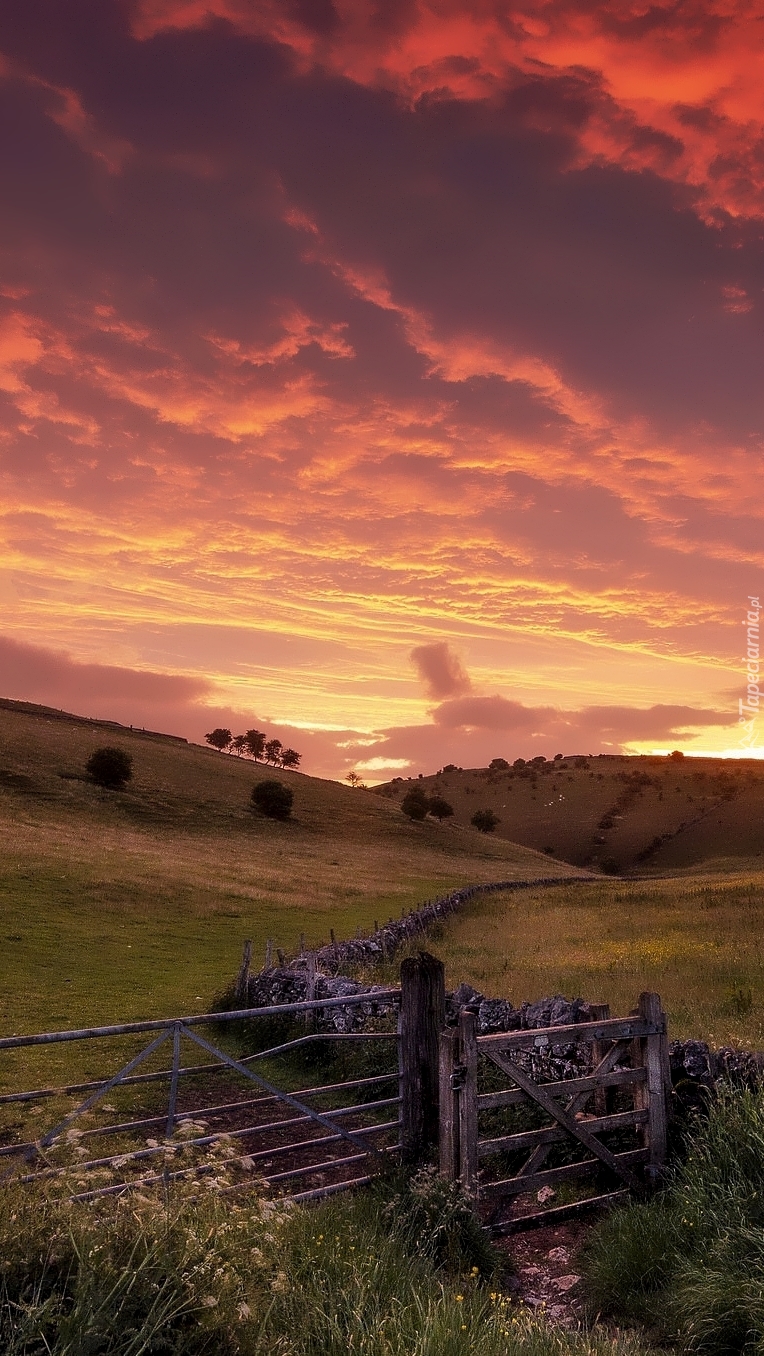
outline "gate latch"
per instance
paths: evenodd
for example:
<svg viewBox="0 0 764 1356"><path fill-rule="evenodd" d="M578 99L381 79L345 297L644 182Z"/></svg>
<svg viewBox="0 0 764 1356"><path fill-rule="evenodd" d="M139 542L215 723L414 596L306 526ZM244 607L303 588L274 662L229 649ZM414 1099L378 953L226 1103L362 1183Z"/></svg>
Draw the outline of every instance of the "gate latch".
<svg viewBox="0 0 764 1356"><path fill-rule="evenodd" d="M452 1091L455 1092L462 1090L466 1083L467 1069L465 1064L456 1065L450 1077L450 1086Z"/></svg>

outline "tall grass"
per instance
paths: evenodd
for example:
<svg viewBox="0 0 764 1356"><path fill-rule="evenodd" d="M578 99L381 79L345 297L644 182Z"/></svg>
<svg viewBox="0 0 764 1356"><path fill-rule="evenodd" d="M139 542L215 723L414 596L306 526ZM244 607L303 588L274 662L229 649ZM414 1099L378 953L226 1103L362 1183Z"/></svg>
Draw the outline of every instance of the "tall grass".
<svg viewBox="0 0 764 1356"><path fill-rule="evenodd" d="M697 1121L686 1158L666 1193L648 1204L635 1204L609 1218L595 1233L588 1251L586 1268L591 1299L603 1314L647 1320L686 1351L715 1356L764 1351L764 1091L722 1093L705 1121Z"/></svg>
<svg viewBox="0 0 764 1356"><path fill-rule="evenodd" d="M554 1330L507 1299L491 1272L491 1255L468 1209L453 1188L424 1175L408 1187L393 1184L363 1196L331 1199L311 1209L267 1203L253 1191L244 1196L222 1195L219 1187L128 1197L105 1204L73 1204L40 1190L8 1189L0 1200L0 1248L1 1266L0 1345L6 1356L301 1356L575 1356L640 1356L635 1338Z"/></svg>

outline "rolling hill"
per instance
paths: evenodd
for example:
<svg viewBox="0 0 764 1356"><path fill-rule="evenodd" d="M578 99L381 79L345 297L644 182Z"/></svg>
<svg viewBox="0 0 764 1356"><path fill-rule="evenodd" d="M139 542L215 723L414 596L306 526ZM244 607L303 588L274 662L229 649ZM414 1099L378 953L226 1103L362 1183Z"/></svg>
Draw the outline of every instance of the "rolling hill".
<svg viewBox="0 0 764 1356"><path fill-rule="evenodd" d="M454 808L454 824L467 827L477 809L491 809L500 820L492 837L508 839L547 854L550 859L617 873L674 870L713 860L750 859L764 854L764 763L760 761L662 757L575 756L488 769L447 768L415 782L429 795L439 794ZM392 803L400 802L414 780L396 779L375 789Z"/></svg>

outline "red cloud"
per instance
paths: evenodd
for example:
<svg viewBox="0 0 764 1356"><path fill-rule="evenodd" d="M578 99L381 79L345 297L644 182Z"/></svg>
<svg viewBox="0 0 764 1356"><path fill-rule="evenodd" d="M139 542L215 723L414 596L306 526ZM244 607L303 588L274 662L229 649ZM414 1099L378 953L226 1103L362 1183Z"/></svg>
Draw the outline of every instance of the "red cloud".
<svg viewBox="0 0 764 1356"><path fill-rule="evenodd" d="M525 78L578 85L580 93L575 164L607 164L653 172L698 191L702 212L760 216L764 211L764 173L761 150L764 127L764 90L759 74L764 48L759 8L749 0L731 6L723 0L681 6L667 0L637 9L607 0L583 6L575 0L535 0L520 12L509 10L503 0L421 0L388 7L363 0L326 7L323 23L313 9L275 0L138 0L133 11L133 33L144 41L164 30L200 28L215 18L225 20L241 33L267 38L290 49L300 70L321 67L367 86L387 86L413 107L422 98L493 102ZM550 110L538 109L539 129L550 131Z"/></svg>

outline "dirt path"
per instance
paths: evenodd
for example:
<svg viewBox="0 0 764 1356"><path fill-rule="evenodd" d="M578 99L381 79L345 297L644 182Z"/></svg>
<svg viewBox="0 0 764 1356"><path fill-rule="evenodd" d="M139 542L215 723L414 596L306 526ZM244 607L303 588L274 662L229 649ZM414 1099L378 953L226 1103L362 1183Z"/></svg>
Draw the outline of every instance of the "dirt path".
<svg viewBox="0 0 764 1356"><path fill-rule="evenodd" d="M548 1319L562 1326L571 1327L578 1325L584 1318L581 1275L578 1257L590 1225L577 1221L532 1229L497 1241L497 1247L506 1257L513 1275L509 1285L519 1299L530 1308L543 1312Z"/></svg>

